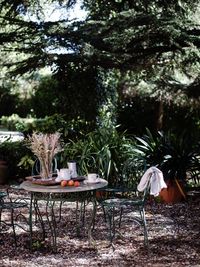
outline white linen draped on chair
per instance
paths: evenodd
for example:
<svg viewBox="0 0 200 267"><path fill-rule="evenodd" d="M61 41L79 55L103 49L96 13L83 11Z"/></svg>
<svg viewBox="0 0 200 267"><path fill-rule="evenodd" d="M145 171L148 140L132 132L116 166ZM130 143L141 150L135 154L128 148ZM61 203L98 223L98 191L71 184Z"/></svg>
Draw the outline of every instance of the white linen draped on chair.
<svg viewBox="0 0 200 267"><path fill-rule="evenodd" d="M167 188L167 186L164 180L162 171L158 169L159 168L153 166L146 170L146 171L142 177L139 184L138 183L137 189L138 191L143 192L149 184L150 186L150 195L157 196L158 196L160 192L163 188Z"/></svg>

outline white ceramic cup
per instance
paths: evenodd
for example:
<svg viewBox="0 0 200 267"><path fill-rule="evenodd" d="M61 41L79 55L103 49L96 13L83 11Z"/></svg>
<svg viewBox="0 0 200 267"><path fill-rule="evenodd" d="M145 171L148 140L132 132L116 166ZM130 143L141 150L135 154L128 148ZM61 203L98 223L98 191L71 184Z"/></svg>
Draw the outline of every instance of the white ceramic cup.
<svg viewBox="0 0 200 267"><path fill-rule="evenodd" d="M99 182L100 180L99 175L95 173L88 173L87 178L88 182L91 183Z"/></svg>

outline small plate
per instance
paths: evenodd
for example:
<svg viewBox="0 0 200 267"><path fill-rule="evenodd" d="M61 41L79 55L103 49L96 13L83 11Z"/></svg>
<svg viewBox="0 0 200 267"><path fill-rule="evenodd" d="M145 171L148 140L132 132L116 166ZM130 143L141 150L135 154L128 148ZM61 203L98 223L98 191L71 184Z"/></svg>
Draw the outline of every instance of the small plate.
<svg viewBox="0 0 200 267"><path fill-rule="evenodd" d="M89 185L93 184L97 184L101 182L101 180L95 181L89 182L91 181L85 180L83 183L87 185L91 184Z"/></svg>
<svg viewBox="0 0 200 267"><path fill-rule="evenodd" d="M71 180L76 181L84 181L86 178L83 176L79 176L77 177L71 178Z"/></svg>

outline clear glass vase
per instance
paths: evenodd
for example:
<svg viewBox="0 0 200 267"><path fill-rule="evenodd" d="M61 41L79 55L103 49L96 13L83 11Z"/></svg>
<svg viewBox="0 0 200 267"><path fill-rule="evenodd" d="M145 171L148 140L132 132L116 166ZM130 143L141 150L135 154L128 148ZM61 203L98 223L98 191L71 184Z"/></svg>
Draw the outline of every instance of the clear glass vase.
<svg viewBox="0 0 200 267"><path fill-rule="evenodd" d="M48 179L52 178L52 166L51 162L49 163L50 162L46 162L42 160L40 160L40 175L42 179Z"/></svg>

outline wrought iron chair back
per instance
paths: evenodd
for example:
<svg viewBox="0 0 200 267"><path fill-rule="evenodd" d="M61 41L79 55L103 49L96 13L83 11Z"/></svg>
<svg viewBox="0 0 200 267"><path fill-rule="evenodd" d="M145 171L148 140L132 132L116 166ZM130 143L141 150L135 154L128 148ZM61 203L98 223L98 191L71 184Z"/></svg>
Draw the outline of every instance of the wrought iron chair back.
<svg viewBox="0 0 200 267"><path fill-rule="evenodd" d="M100 202L104 200L105 198L122 197L130 197L131 195L135 195L137 191L137 185L139 182L141 177L146 170L147 168L146 161L136 162L132 160L134 159L128 159L124 164L123 168L122 173L118 178L118 180L115 186L110 185L110 184L106 187L100 190L98 190L98 201Z"/></svg>

